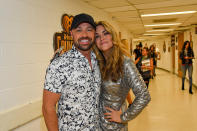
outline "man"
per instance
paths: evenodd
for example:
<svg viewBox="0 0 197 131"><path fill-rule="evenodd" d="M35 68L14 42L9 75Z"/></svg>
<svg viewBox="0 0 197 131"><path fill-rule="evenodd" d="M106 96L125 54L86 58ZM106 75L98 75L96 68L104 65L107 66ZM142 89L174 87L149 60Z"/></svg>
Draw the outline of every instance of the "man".
<svg viewBox="0 0 197 131"><path fill-rule="evenodd" d="M45 83L43 95L43 113L46 125L49 131L58 131L58 129L61 131L74 131L78 130L83 131L95 131L99 130L99 116L98 107L100 91L101 77L98 64L96 60L96 55L92 52L91 48L94 41L95 31L96 26L92 17L86 14L79 14L74 17L71 27L71 35L74 41L72 49L52 61L47 70ZM58 109L56 115L56 103L58 103Z"/></svg>
<svg viewBox="0 0 197 131"><path fill-rule="evenodd" d="M133 52L133 53L135 56L135 60L137 60L139 52L139 45L136 45L136 47Z"/></svg>

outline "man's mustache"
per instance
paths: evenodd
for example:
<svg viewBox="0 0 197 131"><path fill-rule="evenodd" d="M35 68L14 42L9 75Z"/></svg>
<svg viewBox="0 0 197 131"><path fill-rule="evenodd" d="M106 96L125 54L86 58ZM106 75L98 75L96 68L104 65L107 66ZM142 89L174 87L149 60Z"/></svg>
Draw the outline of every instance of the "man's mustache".
<svg viewBox="0 0 197 131"><path fill-rule="evenodd" d="M88 39L90 42L92 39L88 37L81 37L81 39L80 37L78 41L80 41L84 39Z"/></svg>

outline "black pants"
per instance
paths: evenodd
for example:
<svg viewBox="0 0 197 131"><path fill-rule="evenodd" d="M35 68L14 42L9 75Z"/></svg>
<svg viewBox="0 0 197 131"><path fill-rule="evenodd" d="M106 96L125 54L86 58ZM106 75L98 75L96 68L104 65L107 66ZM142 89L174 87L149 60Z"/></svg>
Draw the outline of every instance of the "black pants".
<svg viewBox="0 0 197 131"><path fill-rule="evenodd" d="M150 78L148 78L144 79L145 82L148 89L149 83Z"/></svg>

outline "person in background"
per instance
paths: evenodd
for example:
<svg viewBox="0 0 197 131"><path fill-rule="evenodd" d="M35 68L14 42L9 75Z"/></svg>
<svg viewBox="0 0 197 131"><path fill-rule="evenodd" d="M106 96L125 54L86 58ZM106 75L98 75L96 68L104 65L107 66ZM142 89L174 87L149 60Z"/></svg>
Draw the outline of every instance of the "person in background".
<svg viewBox="0 0 197 131"><path fill-rule="evenodd" d="M144 46L144 47L148 48L148 44L146 42Z"/></svg>
<svg viewBox="0 0 197 131"><path fill-rule="evenodd" d="M125 50L120 41L118 36L113 27L106 22L102 21L97 23L96 30L95 39L96 45L94 45L94 49L98 60L102 78L101 88L100 105L101 128L105 131L128 131L128 122L136 117L150 101L150 95L143 80L140 75L135 65L131 59L127 50ZM125 101L128 93L130 89L134 92L135 98L133 102L129 108L126 107Z"/></svg>
<svg viewBox="0 0 197 131"><path fill-rule="evenodd" d="M43 104L42 108L45 121L48 131L77 131L75 130L83 131L87 130L98 131L100 130L99 106L100 90L101 80L101 76L98 63L95 55L91 48L94 42L96 25L93 19L90 15L86 14L79 14L74 17L71 27L71 35L74 41L72 49L66 52L60 56L55 58L50 64L47 70L44 87L43 96ZM57 113L56 115L56 103L58 102Z"/></svg>
<svg viewBox="0 0 197 131"><path fill-rule="evenodd" d="M151 59L152 57L153 61L153 71L152 69L151 74L152 80L155 75L156 77L155 67L156 69L157 59L157 54L155 50L155 46L153 45L151 45L149 50L150 56Z"/></svg>
<svg viewBox="0 0 197 131"><path fill-rule="evenodd" d="M139 44L139 57L143 56L142 55L142 50L143 46L141 41Z"/></svg>
<svg viewBox="0 0 197 131"><path fill-rule="evenodd" d="M148 48L144 47L142 51L142 57L138 58L136 61L136 63L139 63L139 68L138 66L139 72L140 72L142 76L144 81L145 81L147 87L147 89L149 85L149 81L151 77L151 72L153 69L153 59L150 57Z"/></svg>
<svg viewBox="0 0 197 131"><path fill-rule="evenodd" d="M134 49L133 53L135 56L135 60L137 60L140 56L141 58L142 52L142 43L140 42L137 46L136 44L136 49Z"/></svg>
<svg viewBox="0 0 197 131"><path fill-rule="evenodd" d="M184 84L185 80L186 72L188 69L189 81L189 93L192 94L193 94L192 89L192 76L193 70L192 59L194 59L194 53L192 49L189 41L185 41L183 45L182 50L180 54L180 58L182 61L182 90L186 89L184 88Z"/></svg>
<svg viewBox="0 0 197 131"><path fill-rule="evenodd" d="M137 52L137 54L135 58L135 62L134 63L136 64L137 69L139 66L138 64L140 63L135 63L138 62L137 59L140 59L142 56L142 45L141 41L138 45Z"/></svg>
<svg viewBox="0 0 197 131"><path fill-rule="evenodd" d="M139 45L136 45L136 47L133 52L133 53L135 57L135 61L139 56Z"/></svg>

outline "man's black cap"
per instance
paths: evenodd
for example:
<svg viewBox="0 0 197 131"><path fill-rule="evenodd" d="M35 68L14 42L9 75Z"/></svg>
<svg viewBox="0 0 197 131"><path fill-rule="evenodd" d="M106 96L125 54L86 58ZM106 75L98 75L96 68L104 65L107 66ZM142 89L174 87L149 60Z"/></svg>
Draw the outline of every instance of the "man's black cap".
<svg viewBox="0 0 197 131"><path fill-rule="evenodd" d="M142 47L142 43L140 41L139 46L140 47Z"/></svg>
<svg viewBox="0 0 197 131"><path fill-rule="evenodd" d="M71 29L71 30L77 28L79 24L84 23L88 23L92 25L94 29L96 29L96 25L93 18L91 18L93 17L87 14L83 13L81 14L79 14L74 17L72 22Z"/></svg>

